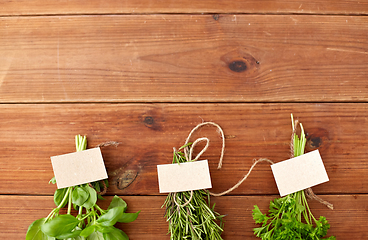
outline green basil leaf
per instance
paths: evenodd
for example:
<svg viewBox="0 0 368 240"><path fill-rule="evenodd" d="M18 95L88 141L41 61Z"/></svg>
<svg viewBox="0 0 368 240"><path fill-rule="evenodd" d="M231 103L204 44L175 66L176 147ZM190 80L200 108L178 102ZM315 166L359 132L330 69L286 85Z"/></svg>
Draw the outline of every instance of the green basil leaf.
<svg viewBox="0 0 368 240"><path fill-rule="evenodd" d="M137 218L139 213L141 212L139 211L135 213L123 213L123 215L119 218L118 222L125 223L133 222Z"/></svg>
<svg viewBox="0 0 368 240"><path fill-rule="evenodd" d="M46 235L41 231L41 227L45 222L45 218L41 218L33 222L29 227L26 234L26 240L47 240L49 239L47 235Z"/></svg>
<svg viewBox="0 0 368 240"><path fill-rule="evenodd" d="M97 183L96 181L93 185L96 191L99 192L101 191L99 180Z"/></svg>
<svg viewBox="0 0 368 240"><path fill-rule="evenodd" d="M114 231L112 231L108 233L104 233L103 236L105 240L129 240L129 238L124 232L119 229L115 228Z"/></svg>
<svg viewBox="0 0 368 240"><path fill-rule="evenodd" d="M56 206L60 206L59 205L62 201L64 197L67 192L68 188L63 188L61 189L57 189L54 194L54 202ZM66 200L63 206L60 207L62 208L66 205L67 201Z"/></svg>
<svg viewBox="0 0 368 240"><path fill-rule="evenodd" d="M99 200L105 200L102 196L98 194L97 196Z"/></svg>
<svg viewBox="0 0 368 240"><path fill-rule="evenodd" d="M103 226L98 224L96 230L99 232L104 233L108 233L114 230L115 228L116 227L108 226Z"/></svg>
<svg viewBox="0 0 368 240"><path fill-rule="evenodd" d="M85 237L87 237L94 232L95 232L96 226L97 225L93 225L86 227L80 234L80 236Z"/></svg>
<svg viewBox="0 0 368 240"><path fill-rule="evenodd" d="M77 236L79 237L69 238L63 239L66 240L86 240L86 238L85 237Z"/></svg>
<svg viewBox="0 0 368 240"><path fill-rule="evenodd" d="M54 175L52 179L50 179L49 184L52 183L52 184L56 184L56 179Z"/></svg>
<svg viewBox="0 0 368 240"><path fill-rule="evenodd" d="M89 240L104 240L103 234L99 232L94 232L86 239Z"/></svg>
<svg viewBox="0 0 368 240"><path fill-rule="evenodd" d="M115 195L110 204L108 208L108 210L115 207L124 207L124 211L126 210L127 206L126 202L122 199L116 195Z"/></svg>
<svg viewBox="0 0 368 240"><path fill-rule="evenodd" d="M78 205L78 206L82 206L87 200L89 197L89 192L86 191L86 190L81 187L76 186L73 191L72 194L72 203Z"/></svg>
<svg viewBox="0 0 368 240"><path fill-rule="evenodd" d="M49 236L58 238L57 237L63 234L69 233L78 225L79 221L73 216L68 214L66 215L60 215L49 221L41 226L41 228L42 232Z"/></svg>
<svg viewBox="0 0 368 240"><path fill-rule="evenodd" d="M112 208L106 213L100 216L97 220L98 223L102 226L113 226L120 218L123 215L124 211L124 207L122 206L120 207L116 207Z"/></svg>
<svg viewBox="0 0 368 240"><path fill-rule="evenodd" d="M59 235L58 238L61 239L74 238L79 236L82 231L83 230L75 230L75 231L68 233Z"/></svg>
<svg viewBox="0 0 368 240"><path fill-rule="evenodd" d="M85 204L81 205L87 209L89 209L91 208L96 204L97 200L97 192L92 188L87 185L85 185L81 187L89 193L89 198L83 203Z"/></svg>

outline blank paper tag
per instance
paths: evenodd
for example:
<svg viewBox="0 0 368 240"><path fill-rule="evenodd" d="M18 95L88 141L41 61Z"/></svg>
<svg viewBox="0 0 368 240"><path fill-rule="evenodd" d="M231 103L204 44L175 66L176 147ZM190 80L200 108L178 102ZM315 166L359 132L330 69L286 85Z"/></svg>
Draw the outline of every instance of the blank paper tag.
<svg viewBox="0 0 368 240"><path fill-rule="evenodd" d="M301 190L329 181L322 159L318 150L316 150L288 160L287 160L271 165L272 170L279 192L281 197Z"/></svg>
<svg viewBox="0 0 368 240"><path fill-rule="evenodd" d="M211 182L209 168L207 159L206 160L198 161L176 164L171 164L157 165L159 188L160 193L179 192L211 188L212 187Z"/></svg>
<svg viewBox="0 0 368 240"><path fill-rule="evenodd" d="M51 157L51 160L58 189L96 181L108 178L107 174L100 149L101 148L94 148L83 151L56 156Z"/></svg>

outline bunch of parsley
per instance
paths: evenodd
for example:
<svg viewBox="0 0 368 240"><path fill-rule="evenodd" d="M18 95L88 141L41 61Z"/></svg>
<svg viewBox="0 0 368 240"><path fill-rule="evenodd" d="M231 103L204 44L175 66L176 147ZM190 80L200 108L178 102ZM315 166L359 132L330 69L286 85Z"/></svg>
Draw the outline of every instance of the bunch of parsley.
<svg viewBox="0 0 368 240"><path fill-rule="evenodd" d="M103 199L94 188L99 188L99 182L92 183L93 188L86 184L55 190L54 201L57 207L53 209L47 217L36 220L29 227L26 236L26 240L54 240L58 239L75 240L128 240L129 238L124 232L113 226L118 222L128 223L134 221L138 216L139 212L135 213L126 213L127 203L118 196L114 196L108 208L104 210L97 205L97 198ZM85 150L87 145L86 138L79 135L76 138L76 145L77 151ZM67 214L59 214L60 210L67 205ZM76 217L71 214L72 205L78 213ZM55 184L56 180L54 178L49 181Z"/></svg>
<svg viewBox="0 0 368 240"><path fill-rule="evenodd" d="M327 232L330 227L326 218L322 216L317 220L313 215L309 207L304 191L300 191L281 198L276 199L270 202L268 216L260 211L257 205L254 206L253 213L253 218L257 224L261 224L261 227L255 228L253 229L255 235L263 240L290 240L294 239L313 240L317 240L322 239L327 235ZM302 125L300 122L301 134L300 139L295 132L296 127L292 116L292 125L294 134L293 138L294 154L295 157L304 154L306 140L304 130ZM324 239L333 240L337 239L333 236Z"/></svg>

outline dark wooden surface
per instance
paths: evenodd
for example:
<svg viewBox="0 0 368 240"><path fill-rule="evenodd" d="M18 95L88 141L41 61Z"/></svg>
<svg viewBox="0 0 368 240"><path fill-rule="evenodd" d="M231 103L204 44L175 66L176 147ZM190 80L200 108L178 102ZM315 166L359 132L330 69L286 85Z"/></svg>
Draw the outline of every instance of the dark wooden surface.
<svg viewBox="0 0 368 240"><path fill-rule="evenodd" d="M42 103L57 102L258 102L344 102L348 101L363 102L368 100L368 83L366 77L368 73L368 28L366 16L239 15L221 14L216 19L211 15L115 15L11 17L0 18L0 101L9 103L32 102Z"/></svg>
<svg viewBox="0 0 368 240"><path fill-rule="evenodd" d="M171 162L172 148L181 146L192 128L203 121L213 121L221 125L225 131L226 147L223 169L216 169L221 147L220 137L213 127L202 128L194 137L209 136L211 145L203 157L209 160L214 192L220 192L232 186L246 173L255 158L266 157L277 162L289 158L289 142L291 131L290 112L303 123L307 134L307 151L319 148L331 181L312 188L315 192L335 204L335 210L331 211L318 203L310 201L314 215L325 215L331 224L330 233L341 239L366 239L368 235L365 230L368 219L368 147L368 18L368 1L244 1L147 1L51 1L36 0L22 1L0 1L0 239L24 239L29 223L48 214L53 207L52 196L56 186L47 184L53 174L49 157L75 151L74 136L78 134L87 135L89 148L110 140L121 142L118 147L106 147L102 149L111 187L107 193L107 200L115 193L127 201L131 212L142 210L136 222L119 226L134 240L168 239L164 211L161 207L166 195L158 193L156 165ZM267 209L269 201L277 197L277 190L269 165L260 163L245 183L228 196L213 198L217 210L226 216L224 239L256 239L252 233L253 223L251 212L254 204L258 204L263 212Z"/></svg>
<svg viewBox="0 0 368 240"><path fill-rule="evenodd" d="M214 191L225 190L237 182L248 170L254 158L267 157L277 162L289 158L289 141L291 129L290 113L294 113L303 124L308 135L307 151L319 149L324 160L331 181L314 188L316 192L324 194L367 193L368 178L366 177L368 152L366 145L366 138L368 134L368 104L341 103L303 104L298 103L288 104L271 104L19 104L0 104L0 133L0 144L3 148L1 156L0 194L30 194L51 195L56 186L46 184L53 174L49 157L75 151L74 135L79 134L87 135L90 148L100 143L112 140L122 143L116 148L111 146L102 149L110 178L109 194L132 195L158 195L156 165L169 163L172 156L172 148L182 146L190 130L203 120L214 121L223 127L226 138L226 149L223 167L220 171L216 169L221 147L221 140L214 127L204 127L195 137L209 136L211 143L210 147L202 158L209 159L214 185ZM277 189L268 163L257 166L248 181L231 194L277 194ZM128 172L135 176L129 186L125 188L126 181L120 179L129 178Z"/></svg>
<svg viewBox="0 0 368 240"><path fill-rule="evenodd" d="M144 14L167 13L196 13L200 14L204 13L208 14L215 13L240 13L275 14L348 14L356 15L368 13L368 0L322 0L318 1L294 0L235 0L231 1L215 0L189 1L191 0L167 0L163 1L141 0L128 0L124 1L114 0L88 0L70 1L56 0L52 1L36 0L21 0L15 1L1 0L0 15L7 16L30 15L80 14Z"/></svg>

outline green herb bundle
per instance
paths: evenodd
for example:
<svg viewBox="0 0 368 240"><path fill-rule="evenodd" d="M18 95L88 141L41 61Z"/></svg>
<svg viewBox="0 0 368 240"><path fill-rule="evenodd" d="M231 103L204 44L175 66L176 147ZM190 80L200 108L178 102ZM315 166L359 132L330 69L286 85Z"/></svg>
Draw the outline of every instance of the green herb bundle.
<svg viewBox="0 0 368 240"><path fill-rule="evenodd" d="M114 196L107 210L105 210L99 207L96 203L98 198L104 199L97 193L101 186L99 182L95 182L91 184L94 188L91 187L87 184L80 185L56 190L54 196L54 201L57 207L53 209L47 217L39 219L32 223L29 227L26 236L26 240L54 240L58 239L77 240L126 240L130 238L122 231L114 226L117 222L127 223L134 221L138 216L139 212L135 213L126 213L127 206L126 202L117 196ZM79 135L76 138L76 147L77 151L81 151L85 150L87 145L86 138ZM71 215L72 205L78 213L76 217ZM67 214L60 214L60 210L67 205ZM49 181L55 184L56 180L54 178Z"/></svg>
<svg viewBox="0 0 368 240"><path fill-rule="evenodd" d="M304 191L300 191L281 198L276 199L270 202L268 216L260 211L257 205L254 206L253 213L253 218L255 222L263 226L253 229L255 235L263 240L272 240L276 239L281 240L291 240L295 239L312 240L319 240L326 236L327 232L330 227L326 218L322 216L317 220L313 215L309 207ZM295 132L297 126L294 123L293 117L292 116L293 137L294 157L304 154L306 142L305 134L302 124L300 123L301 132L300 139ZM333 235L332 237L323 238L331 240L336 239Z"/></svg>
<svg viewBox="0 0 368 240"><path fill-rule="evenodd" d="M166 207L165 217L169 223L169 227L168 234L170 234L170 239L180 240L184 239L193 240L198 240L202 239L207 240L217 240L222 239L221 234L223 230L223 222L222 218L225 216L214 211L215 204L210 208L210 196L208 191L204 190L194 190L191 198L191 191L174 193L170 193L166 199L164 205L161 207ZM183 163L187 161L184 155L185 154L179 151L185 147L190 147L190 144L181 147L178 152L174 151L173 163ZM215 223L219 221L219 225Z"/></svg>

